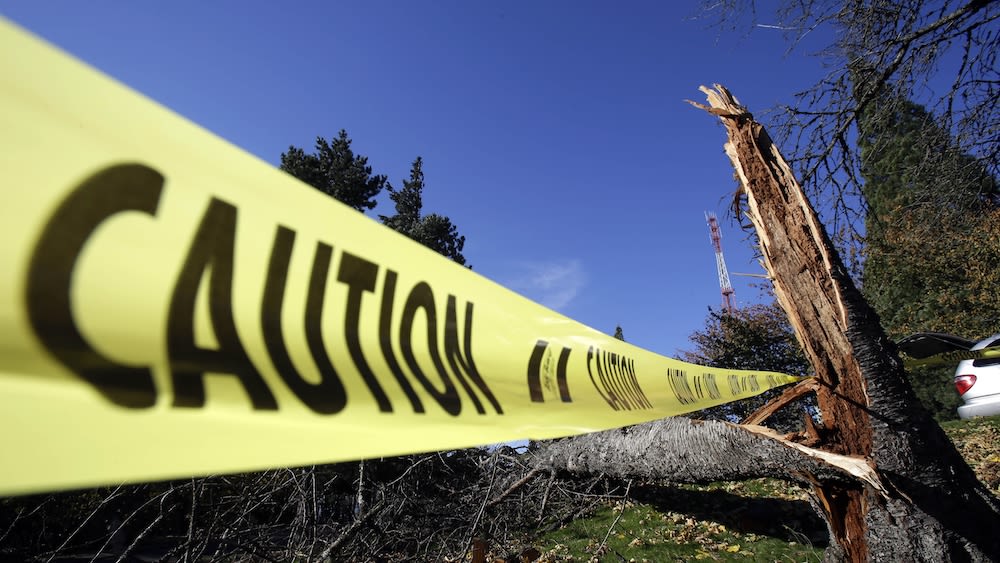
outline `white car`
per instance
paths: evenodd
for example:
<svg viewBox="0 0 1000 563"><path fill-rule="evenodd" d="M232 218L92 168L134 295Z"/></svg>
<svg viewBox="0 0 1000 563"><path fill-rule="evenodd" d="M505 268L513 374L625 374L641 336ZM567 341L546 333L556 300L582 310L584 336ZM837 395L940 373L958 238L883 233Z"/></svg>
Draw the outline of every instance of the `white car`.
<svg viewBox="0 0 1000 563"><path fill-rule="evenodd" d="M965 403L957 408L960 419L967 419L979 416L987 416L1000 415L1000 357L993 357L971 360L965 360L960 362L956 371L954 381L957 391ZM970 347L973 351L1000 346L1000 333L981 341Z"/></svg>

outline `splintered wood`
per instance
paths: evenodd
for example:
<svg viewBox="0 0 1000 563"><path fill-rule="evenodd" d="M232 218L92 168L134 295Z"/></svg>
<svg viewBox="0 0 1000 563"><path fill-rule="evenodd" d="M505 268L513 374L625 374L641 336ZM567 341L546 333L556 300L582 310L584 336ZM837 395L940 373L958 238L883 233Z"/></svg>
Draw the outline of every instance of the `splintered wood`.
<svg viewBox="0 0 1000 563"><path fill-rule="evenodd" d="M727 131L728 139L725 149L742 184L736 196L736 209L740 212L741 195L746 199L745 214L756 230L765 267L773 284L776 297L787 315L805 354L816 372L816 393L822 419L820 449L804 448L825 460L854 464L852 469L877 489L884 491L867 461L872 451L872 430L866 410L869 405L863 374L848 337L851 321L845 293L855 291L830 240L789 166L764 129L727 89L719 84L713 88L699 88L706 94L708 105L689 102L720 119ZM862 560L867 555L861 488L844 488L840 485L817 484L816 492L825 506L834 532L850 560ZM805 446L788 444L801 450Z"/></svg>

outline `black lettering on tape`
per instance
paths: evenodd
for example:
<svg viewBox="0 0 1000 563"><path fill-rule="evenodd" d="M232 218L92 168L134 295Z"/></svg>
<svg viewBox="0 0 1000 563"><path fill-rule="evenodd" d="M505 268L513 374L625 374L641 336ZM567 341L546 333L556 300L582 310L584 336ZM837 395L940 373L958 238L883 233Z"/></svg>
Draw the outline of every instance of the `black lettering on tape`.
<svg viewBox="0 0 1000 563"><path fill-rule="evenodd" d="M623 356L619 356L621 377L622 383L629 393L635 403L635 408L640 409L651 409L652 405L639 384L634 367L634 360Z"/></svg>
<svg viewBox="0 0 1000 563"><path fill-rule="evenodd" d="M615 386L616 392L624 408L631 411L633 407L629 396L628 389L624 386L617 369L617 355L609 352L604 352L606 364L610 364L610 374L609 381Z"/></svg>
<svg viewBox="0 0 1000 563"><path fill-rule="evenodd" d="M362 351L359 333L362 297L365 292L374 293L378 269L378 265L347 252L342 252L338 280L349 287L344 319L344 331L348 350L354 364L382 412L392 412L393 408L381 385L368 364Z"/></svg>
<svg viewBox="0 0 1000 563"><path fill-rule="evenodd" d="M704 383L710 399L717 400L721 398L721 394L716 381L716 374L712 373L706 373L702 375Z"/></svg>
<svg viewBox="0 0 1000 563"><path fill-rule="evenodd" d="M721 398L721 394L716 383L714 373L703 373L693 375L694 385L694 392L699 400L703 400L707 394L708 398L713 401Z"/></svg>
<svg viewBox="0 0 1000 563"><path fill-rule="evenodd" d="M464 333L464 352L459 344L456 297L450 294L447 300L444 343L445 351L445 356L456 378L461 384L472 400L478 413L485 414L485 410L475 393L466 380L468 378L492 405L498 415L503 413L501 406L479 372L473 359L471 347L474 303L466 302Z"/></svg>
<svg viewBox="0 0 1000 563"><path fill-rule="evenodd" d="M567 366L571 350L570 348L564 347L560 354L557 366L557 380L560 396L560 400L563 402L572 402L571 396L569 391L567 379Z"/></svg>
<svg viewBox="0 0 1000 563"><path fill-rule="evenodd" d="M426 282L420 282L412 288L404 306L400 329L400 346L404 359L415 377L447 413L456 416L461 412L461 400L442 362L437 343L437 329L436 310L432 290ZM420 309L424 310L427 328L426 336L430 357L444 387L443 391L439 391L429 380L417 362L412 347L413 327L416 311Z"/></svg>
<svg viewBox="0 0 1000 563"><path fill-rule="evenodd" d="M283 226L278 226L269 263L261 309L261 323L265 344L271 359L280 377L303 403L313 411L322 414L338 413L346 404L345 388L324 350L319 362L320 381L316 384L306 381L297 370L290 358L285 344L281 322L286 283L296 232ZM314 280L321 282L320 293L325 287L330 259L331 247L319 244L314 259L308 300L316 301ZM321 314L322 304L322 292L316 314ZM317 351L313 346L316 337L312 336L311 351L314 355ZM319 330L318 319L313 321L315 325L307 328ZM321 335L318 347L322 348Z"/></svg>
<svg viewBox="0 0 1000 563"><path fill-rule="evenodd" d="M667 377L669 385L677 401L683 405L695 404L697 400L694 395L689 383L686 372L678 369L667 368Z"/></svg>
<svg viewBox="0 0 1000 563"><path fill-rule="evenodd" d="M309 277L309 292L306 296L306 343L322 379L336 382L336 385L329 383L331 396L327 399L332 413L340 412L347 403L347 393L323 343L323 309L326 299L326 285L330 275L330 266L333 254L333 247L317 241L312 271Z"/></svg>
<svg viewBox="0 0 1000 563"><path fill-rule="evenodd" d="M149 408L157 403L157 391L150 367L125 365L100 353L81 333L71 308L72 280L80 255L101 223L122 212L138 211L155 217L164 182L162 174L141 164L111 165L87 178L66 197L44 226L29 263L25 298L28 320L41 345L60 362L83 379L109 401L125 408ZM166 341L174 408L200 408L206 405L205 377L209 374L234 376L242 386L255 410L277 410L278 404L268 384L249 357L236 327L232 300L237 219L236 206L214 197L204 212L173 286L168 313ZM296 237L294 229L277 226L260 301L259 321L266 349L279 377L305 406L319 414L337 414L347 406L346 388L325 347L323 313L334 248L317 241L310 275L304 318L305 339L320 376L318 383L305 380L292 361L286 343L282 319L290 265ZM433 292L423 281L412 288L404 304L399 334L399 348L413 375L449 415L459 415L463 403L451 378L456 378L479 414L485 414L484 399L500 415L504 410L478 370L472 353L473 303L465 304L464 327L460 326L456 296L448 295L443 332L444 358L439 347L438 319ZM365 293L374 293L379 265L343 251L336 280L349 286L343 313L344 336L350 357L382 412L393 412L392 404L364 356L359 332ZM391 325L398 274L386 268L378 327L380 349L389 369L418 414L425 409L393 350ZM415 358L412 343L415 315L423 309L427 322L427 348L444 390L430 382ZM207 291L209 320L218 348L202 348L195 340L196 300L203 287ZM571 401L565 375L570 349L561 351L557 376L561 401Z"/></svg>
<svg viewBox="0 0 1000 563"><path fill-rule="evenodd" d="M634 360L623 356L621 364L625 383L631 389L640 408L647 409L653 407L639 385L634 367Z"/></svg>
<svg viewBox="0 0 1000 563"><path fill-rule="evenodd" d="M639 409L642 405L642 398L633 385L628 376L627 369L627 358L616 354L614 356L614 363L617 380L627 396L630 403L633 407Z"/></svg>
<svg viewBox="0 0 1000 563"><path fill-rule="evenodd" d="M341 380L325 348L322 329L322 314L325 302L325 297L333 251L332 247L322 242L317 242L310 279L306 303L305 322L306 341L323 381L329 386L328 408L331 414L338 412L346 406L347 396Z"/></svg>
<svg viewBox="0 0 1000 563"><path fill-rule="evenodd" d="M631 359L623 360L622 365L623 375L630 389L632 389L636 399L637 405L641 408L651 408L647 398L639 386L634 374L634 361Z"/></svg>
<svg viewBox="0 0 1000 563"><path fill-rule="evenodd" d="M544 402L544 398L541 385L541 364L549 343L543 340L537 340L529 359L527 371L527 383L531 402Z"/></svg>
<svg viewBox="0 0 1000 563"><path fill-rule="evenodd" d="M630 377L633 381L633 385L639 390L643 400L644 407L648 409L652 409L653 405L645 394L642 390L639 384L634 366L634 360L630 359L629 362Z"/></svg>
<svg viewBox="0 0 1000 563"><path fill-rule="evenodd" d="M623 399L619 394L612 381L607 370L608 354L598 349L596 356L596 362L599 379L607 394L611 401L613 410L621 410L626 408Z"/></svg>
<svg viewBox="0 0 1000 563"><path fill-rule="evenodd" d="M544 360L544 367L547 377L551 377L551 370L550 357L547 353L549 344L544 340L538 340L534 347L528 363L528 383L529 395L532 402L544 402L541 380L541 374ZM556 366L556 380L561 402L568 403L572 402L567 379L568 362L572 349L562 346ZM588 369L591 354L588 352Z"/></svg>
<svg viewBox="0 0 1000 563"><path fill-rule="evenodd" d="M611 352L603 352L605 370L609 384L613 387L615 395L618 397L623 409L632 410L632 403L628 388L625 386L618 368L618 355Z"/></svg>
<svg viewBox="0 0 1000 563"><path fill-rule="evenodd" d="M232 306L233 266L237 209L227 202L213 198L202 219L174 288L169 311L167 337L174 392L173 407L202 407L205 403L204 377L206 373L228 374L236 376L248 394L254 409L275 411L278 406L266 383L250 360L237 333ZM207 273L209 277L209 303L210 319L219 348L214 350L198 347L194 337L194 321L196 297Z"/></svg>
<svg viewBox="0 0 1000 563"><path fill-rule="evenodd" d="M609 388L601 367L602 356L599 349L592 347L589 350L593 353L588 353L588 369L590 369L590 359L593 358L594 370L597 374L597 378L595 382L592 370L591 374L591 378L594 385L602 396L614 410L618 410L618 399Z"/></svg>
<svg viewBox="0 0 1000 563"><path fill-rule="evenodd" d="M379 324L379 340L382 353L387 365L410 402L414 413L424 413L425 410L421 400L404 374L396 358L391 339L391 322L394 303L396 283L399 274L389 268L384 279Z"/></svg>
<svg viewBox="0 0 1000 563"><path fill-rule="evenodd" d="M81 333L73 315L71 301L73 274L80 256L91 236L104 221L119 213L133 211L155 216L165 179L159 172L140 164L119 164L106 167L83 181L62 202L46 223L32 254L27 274L25 302L30 325L44 348L61 363L91 385L106 399L119 406L130 408L147 408L156 404L157 392L150 368L146 366L129 366L113 360L94 348Z"/></svg>
<svg viewBox="0 0 1000 563"><path fill-rule="evenodd" d="M740 377L740 386L743 392L747 392L756 393L759 389L759 384L756 373L749 375L745 375Z"/></svg>
<svg viewBox="0 0 1000 563"><path fill-rule="evenodd" d="M615 410L651 409L652 405L639 384L634 369L634 360L623 355L604 351L592 346L588 349L587 360L587 365L592 384L604 400ZM597 378L593 377L596 369Z"/></svg>
<svg viewBox="0 0 1000 563"><path fill-rule="evenodd" d="M614 409L615 407L610 398L603 389L603 388L594 377L594 372L591 366L596 353L595 347L589 346L587 354L587 369L593 386L600 396Z"/></svg>

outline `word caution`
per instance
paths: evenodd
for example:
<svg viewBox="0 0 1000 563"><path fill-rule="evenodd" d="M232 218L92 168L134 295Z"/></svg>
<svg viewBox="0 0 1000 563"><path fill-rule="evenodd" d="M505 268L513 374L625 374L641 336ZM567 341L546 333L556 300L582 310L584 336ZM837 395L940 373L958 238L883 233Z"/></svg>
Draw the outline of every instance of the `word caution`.
<svg viewBox="0 0 1000 563"><path fill-rule="evenodd" d="M386 270L381 288L376 287L380 265L343 250L334 265L334 248L321 241L316 243L307 293L304 322L307 345L320 376L318 383L306 380L293 364L287 350L281 319L296 231L279 225L275 232L259 310L260 325L268 355L281 381L303 404L317 414L337 414L349 403L341 369L328 355L324 342L322 314L329 275L347 287L347 299L340 307L342 334L352 363L382 413L396 409L385 390L386 382L377 377L366 358L377 351L363 349L359 328L362 315L378 315L379 353L416 414L427 409L414 389L415 383L425 390L443 410L454 417L464 408L459 386L478 414L486 413L485 402L499 415L504 411L477 368L471 346L475 304L465 303L461 335L457 297L448 295L443 317L435 304L434 291L426 282L419 282L397 298L397 271ZM165 180L155 169L139 164L111 165L89 177L68 195L48 221L35 248L28 273L26 304L31 325L46 350L115 405L134 409L154 406L159 394L150 367L124 365L101 353L82 335L71 305L75 267L92 234L111 216L133 210L155 216ZM255 410L278 410L271 382L249 358L235 324L232 301L234 254L238 209L222 199L211 198L174 284L167 322L167 339L173 407L198 408L206 405L204 377L208 373L232 375L241 384ZM210 319L219 348L209 349L196 345L194 333L195 302L202 284L208 285ZM425 373L414 353L413 339L424 339L435 373ZM380 294L378 310L364 310L362 296L367 293ZM402 309L398 335L391 334L391 318ZM422 312L427 332L417 335L414 320ZM438 347L439 331L443 331L443 351Z"/></svg>

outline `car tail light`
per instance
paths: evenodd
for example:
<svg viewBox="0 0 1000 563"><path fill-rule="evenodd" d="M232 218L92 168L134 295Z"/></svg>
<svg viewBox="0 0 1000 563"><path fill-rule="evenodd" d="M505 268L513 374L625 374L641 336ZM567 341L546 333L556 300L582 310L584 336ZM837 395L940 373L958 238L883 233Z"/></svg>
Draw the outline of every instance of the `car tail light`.
<svg viewBox="0 0 1000 563"><path fill-rule="evenodd" d="M959 395L962 395L972 388L977 379L975 375L962 375L956 377L954 381L956 389Z"/></svg>

